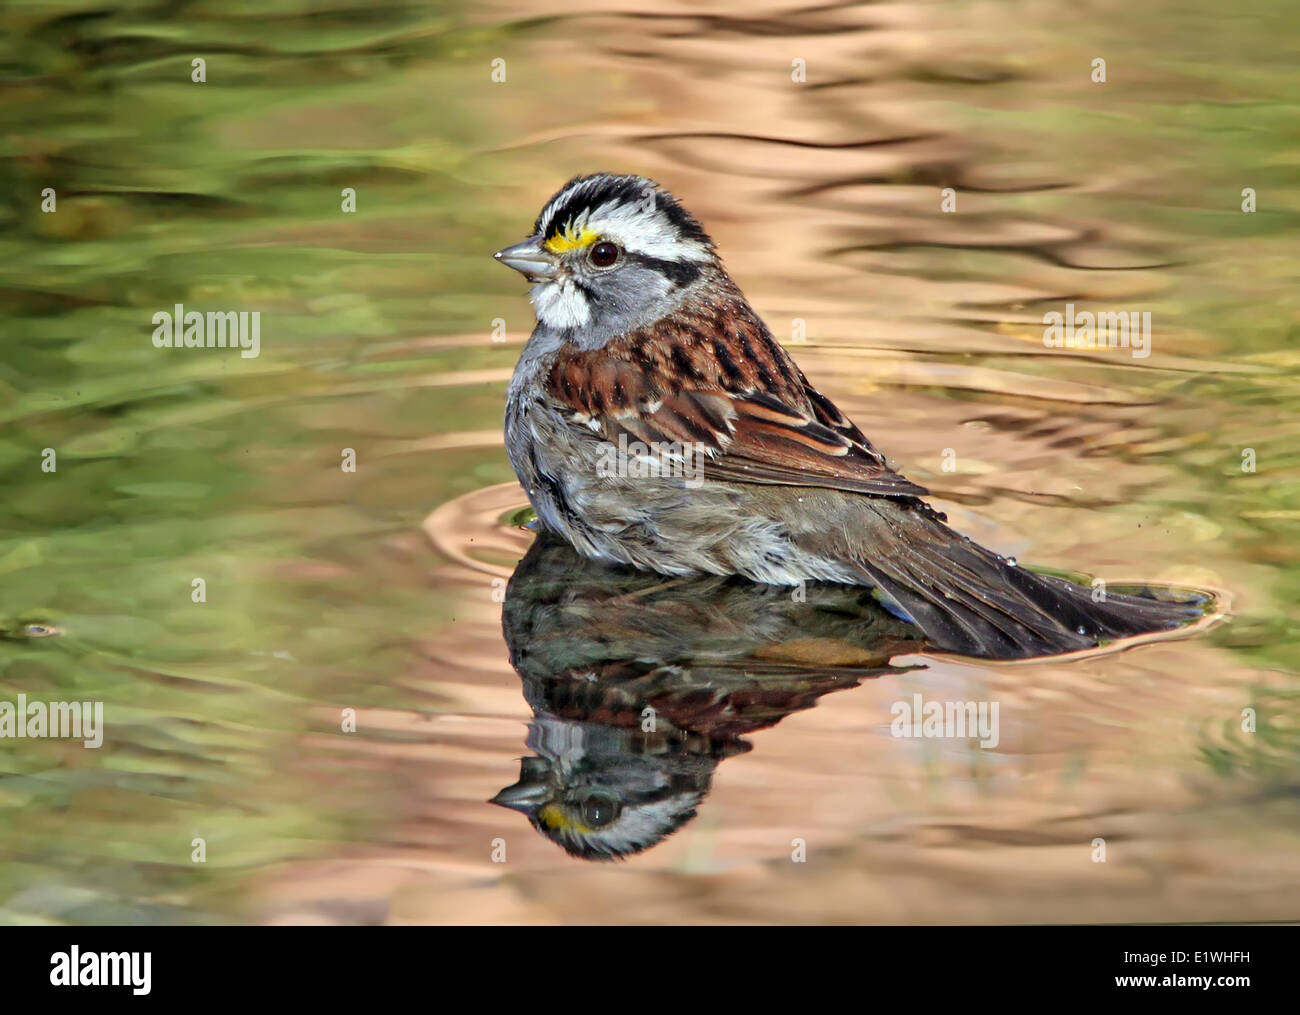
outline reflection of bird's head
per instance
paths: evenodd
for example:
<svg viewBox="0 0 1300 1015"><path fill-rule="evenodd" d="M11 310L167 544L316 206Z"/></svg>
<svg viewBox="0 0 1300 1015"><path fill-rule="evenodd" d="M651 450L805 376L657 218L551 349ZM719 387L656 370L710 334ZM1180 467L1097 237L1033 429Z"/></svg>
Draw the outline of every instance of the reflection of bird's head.
<svg viewBox="0 0 1300 1015"><path fill-rule="evenodd" d="M531 722L528 744L538 755L522 759L520 779L494 796L492 802L525 814L536 829L573 855L589 859L616 859L648 849L692 817L707 790L715 760L686 751L664 739L654 751L637 733L590 724L545 718Z"/></svg>

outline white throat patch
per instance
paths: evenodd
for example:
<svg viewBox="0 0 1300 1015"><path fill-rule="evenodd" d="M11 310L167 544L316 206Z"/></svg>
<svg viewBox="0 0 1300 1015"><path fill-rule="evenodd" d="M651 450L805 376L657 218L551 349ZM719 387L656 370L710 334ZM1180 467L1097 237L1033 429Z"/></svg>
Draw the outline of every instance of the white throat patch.
<svg viewBox="0 0 1300 1015"><path fill-rule="evenodd" d="M562 281L545 281L537 283L530 291L530 300L534 306L537 318L543 324L554 329L565 329L585 326L591 321L591 308L586 297L570 278Z"/></svg>

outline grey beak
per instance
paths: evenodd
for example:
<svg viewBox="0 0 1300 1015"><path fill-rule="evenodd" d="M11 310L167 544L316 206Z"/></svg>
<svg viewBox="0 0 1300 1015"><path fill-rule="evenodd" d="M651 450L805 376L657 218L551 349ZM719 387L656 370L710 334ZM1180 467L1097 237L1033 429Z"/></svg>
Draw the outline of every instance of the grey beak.
<svg viewBox="0 0 1300 1015"><path fill-rule="evenodd" d="M517 811L530 816L549 796L548 788L545 783L528 784L520 782L503 789L488 802Z"/></svg>
<svg viewBox="0 0 1300 1015"><path fill-rule="evenodd" d="M498 251L493 255L496 260L522 273L531 281L554 278L559 265L554 257L542 247L542 236L533 236L522 242Z"/></svg>

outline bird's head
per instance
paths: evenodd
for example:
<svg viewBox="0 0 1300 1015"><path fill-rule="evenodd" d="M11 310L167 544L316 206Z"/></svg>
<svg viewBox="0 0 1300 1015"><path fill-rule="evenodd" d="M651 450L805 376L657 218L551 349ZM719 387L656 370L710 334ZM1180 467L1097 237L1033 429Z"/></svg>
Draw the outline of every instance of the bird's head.
<svg viewBox="0 0 1300 1015"><path fill-rule="evenodd" d="M522 759L519 781L499 792L491 802L525 814L536 830L576 857L592 860L618 860L654 845L693 817L708 788L716 758L687 753L677 745L652 750L629 732L587 723L544 718L531 722L528 744L538 754Z"/></svg>
<svg viewBox="0 0 1300 1015"><path fill-rule="evenodd" d="M523 273L534 284L530 295L541 324L570 336L581 345L595 348L610 338L661 319L680 303L687 290L718 262L713 242L698 222L672 195L653 181L639 176L602 173L574 178L545 204L528 239L495 253L495 259Z"/></svg>

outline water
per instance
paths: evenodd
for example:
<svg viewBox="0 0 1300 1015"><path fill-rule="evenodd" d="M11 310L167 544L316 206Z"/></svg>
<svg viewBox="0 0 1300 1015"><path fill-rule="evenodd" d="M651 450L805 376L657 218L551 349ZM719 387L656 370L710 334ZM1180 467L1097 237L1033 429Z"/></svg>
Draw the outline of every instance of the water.
<svg viewBox="0 0 1300 1015"><path fill-rule="evenodd" d="M0 739L0 915L11 921L760 921L1275 920L1298 914L1297 451L1295 34L1287 4L1256 3L1247 17L1211 4L1044 4L755 7L744 14L669 3L635 16L614 5L448 9L363 5L307 15L298 3L189 6L181 18L80 5L10 4L1 16L5 340L0 349L0 700L104 700L105 744ZM970 535L1026 566L1216 590L1229 617L1191 635L1065 661L991 665L921 655L863 603L842 598L791 614L786 600L698 584L657 592L587 583L572 560L506 583L533 541L499 436L505 382L532 318L519 281L487 255L524 235L542 201L574 172L646 172L673 188L714 234L732 273L807 373ZM573 729L528 728L535 706L567 712L592 757L677 771L695 818L624 864L576 860L491 798L520 779L520 756L574 752ZM151 316L175 306L261 312L261 354L153 348ZM1151 312L1151 353L1045 349L1043 315L1066 308ZM1000 703L999 744L891 736L891 709L914 696ZM694 740L653 740L631 718L647 692ZM568 672L597 664L630 681L624 700L595 700ZM56 189L57 212L40 213L41 188ZM553 592L567 608L529 612Z"/></svg>

